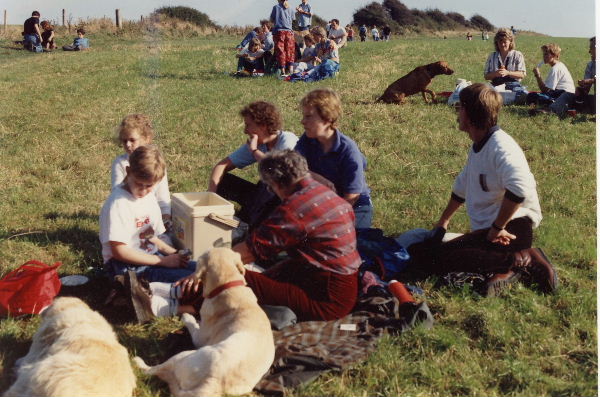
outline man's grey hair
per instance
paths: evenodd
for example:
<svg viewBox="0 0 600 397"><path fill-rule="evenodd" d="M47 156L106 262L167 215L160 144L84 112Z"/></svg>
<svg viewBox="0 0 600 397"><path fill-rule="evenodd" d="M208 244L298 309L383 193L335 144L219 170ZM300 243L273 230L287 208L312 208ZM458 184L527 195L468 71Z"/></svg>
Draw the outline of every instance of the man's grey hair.
<svg viewBox="0 0 600 397"><path fill-rule="evenodd" d="M308 174L308 166L304 157L298 153L292 150L275 150L267 153L265 157L260 162L258 166L260 176L262 181L268 185L276 185L282 187L288 187L293 185Z"/></svg>

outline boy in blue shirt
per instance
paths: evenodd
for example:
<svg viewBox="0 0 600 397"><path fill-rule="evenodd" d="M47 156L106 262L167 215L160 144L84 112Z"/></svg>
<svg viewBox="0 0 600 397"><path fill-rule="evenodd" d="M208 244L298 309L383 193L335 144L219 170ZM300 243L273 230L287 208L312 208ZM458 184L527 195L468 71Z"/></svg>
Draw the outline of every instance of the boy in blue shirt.
<svg viewBox="0 0 600 397"><path fill-rule="evenodd" d="M339 95L331 89L316 89L307 94L301 101L303 117L301 122L305 129L294 149L306 158L310 172L314 178L328 186L352 205L355 215L355 228L370 228L373 212L370 191L365 179L366 159L352 139L341 133L337 127L341 113L341 101Z"/></svg>
<svg viewBox="0 0 600 397"><path fill-rule="evenodd" d="M302 0L301 5L300 3L296 9L297 15L296 13L296 18L299 30L302 34L308 33L310 29L311 25L312 10L310 5L308 4L308 0Z"/></svg>
<svg viewBox="0 0 600 397"><path fill-rule="evenodd" d="M89 48L89 43L88 39L84 37L85 35L85 31L83 28L79 28L78 30L77 28L77 33L78 37L75 38L72 45L67 45L63 46L63 50L66 51L78 51L85 50Z"/></svg>

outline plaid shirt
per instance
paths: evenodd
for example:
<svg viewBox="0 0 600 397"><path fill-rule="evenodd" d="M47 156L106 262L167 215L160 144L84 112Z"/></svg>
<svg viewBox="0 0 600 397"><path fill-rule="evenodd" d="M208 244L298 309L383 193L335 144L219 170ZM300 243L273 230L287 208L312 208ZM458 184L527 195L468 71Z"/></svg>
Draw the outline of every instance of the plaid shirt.
<svg viewBox="0 0 600 397"><path fill-rule="evenodd" d="M361 262L356 246L356 236L354 226L354 214L351 205L331 190L310 177L307 177L298 182L295 192L285 199L263 223L249 235L246 243L256 258L268 259L285 250L294 258L298 258L317 268L340 274L352 274L356 272Z"/></svg>

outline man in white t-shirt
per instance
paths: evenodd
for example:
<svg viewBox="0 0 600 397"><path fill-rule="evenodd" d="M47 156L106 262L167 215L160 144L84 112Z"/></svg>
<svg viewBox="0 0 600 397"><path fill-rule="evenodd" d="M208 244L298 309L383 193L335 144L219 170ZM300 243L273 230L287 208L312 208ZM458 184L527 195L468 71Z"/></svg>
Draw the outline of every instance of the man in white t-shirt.
<svg viewBox="0 0 600 397"><path fill-rule="evenodd" d="M347 41L347 33L345 29L341 27L338 19L332 19L330 23L331 23L331 28L329 31L328 38L333 40L336 42L338 49L343 47Z"/></svg>
<svg viewBox="0 0 600 397"><path fill-rule="evenodd" d="M558 286L556 271L541 249L531 248L534 230L539 224L542 218L535 179L530 170L525 155L515 140L497 125L497 119L502 103L501 95L486 84L477 83L461 90L458 111L459 129L467 133L473 144L469 151L466 165L455 180L451 197L436 226L440 230L435 239L412 245L409 250L415 262L431 272L441 275L457 272L467 272L488 275L484 292L488 296L495 295L506 286L520 279L536 284L544 292L554 292ZM446 242L440 242L453 216L464 202L471 225L471 232Z"/></svg>

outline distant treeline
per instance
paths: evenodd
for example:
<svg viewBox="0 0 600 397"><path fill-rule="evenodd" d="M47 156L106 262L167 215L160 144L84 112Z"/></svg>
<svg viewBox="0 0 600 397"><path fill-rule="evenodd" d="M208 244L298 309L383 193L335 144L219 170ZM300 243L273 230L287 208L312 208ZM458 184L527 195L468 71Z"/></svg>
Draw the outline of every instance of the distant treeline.
<svg viewBox="0 0 600 397"><path fill-rule="evenodd" d="M398 0L385 0L381 3L373 2L364 7L357 10L353 15L353 24L382 27L388 25L394 32L399 34L471 29L481 31L494 31L494 27L487 19L477 13L467 20L462 14L455 12L443 12L438 9L428 9L424 10L410 9ZM177 19L190 23L202 28L221 30L220 26L211 20L208 15L193 8L180 6L173 7L165 6L155 10L154 14ZM313 26L325 26L328 22L317 15L313 15ZM255 21L257 27L259 21ZM294 20L294 28L297 28Z"/></svg>
<svg viewBox="0 0 600 397"><path fill-rule="evenodd" d="M477 14L473 15L470 19L466 19L462 14L455 12L449 12L445 13L437 9L427 9L425 10L411 9L398 0L385 0L381 3L373 2L355 12L353 16L355 25L379 26L379 27L387 25L395 32L400 34L412 32L419 33L429 31L463 30L467 29L491 31L495 29L493 25L484 17Z"/></svg>

